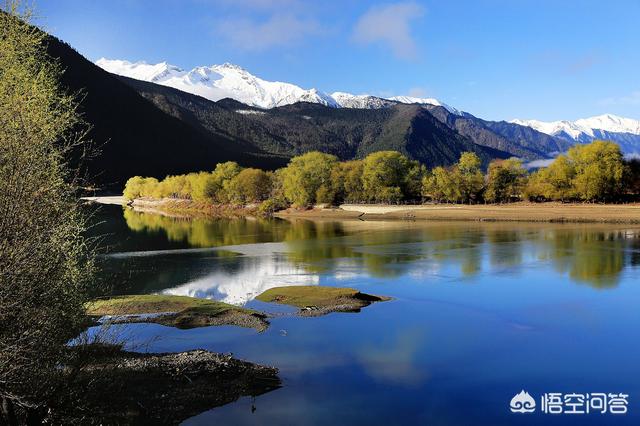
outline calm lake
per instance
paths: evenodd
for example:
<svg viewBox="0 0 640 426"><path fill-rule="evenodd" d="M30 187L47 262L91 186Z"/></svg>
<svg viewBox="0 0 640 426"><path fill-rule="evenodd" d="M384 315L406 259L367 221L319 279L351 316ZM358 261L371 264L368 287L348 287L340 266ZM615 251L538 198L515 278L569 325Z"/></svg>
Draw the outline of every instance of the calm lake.
<svg viewBox="0 0 640 426"><path fill-rule="evenodd" d="M201 348L219 352L230 352L242 359L278 367L284 387L253 399L247 398L203 413L184 422L189 425L283 424L288 425L371 424L498 425L515 424L640 424L640 227L630 225L486 223L242 220L185 220L135 212L115 206L102 206L94 232L105 235L102 243L110 252L102 258L102 276L116 294L161 293L202 297L263 309L254 297L270 287L289 285L313 285L353 287L367 293L394 297L392 301L374 304L357 313L335 313L316 318L274 317L266 332L230 326L182 330L152 324L120 326L117 331L131 339L132 349L164 352ZM542 414L541 396L546 393L628 393L628 414ZM538 402L535 413L511 413L510 400L523 389Z"/></svg>

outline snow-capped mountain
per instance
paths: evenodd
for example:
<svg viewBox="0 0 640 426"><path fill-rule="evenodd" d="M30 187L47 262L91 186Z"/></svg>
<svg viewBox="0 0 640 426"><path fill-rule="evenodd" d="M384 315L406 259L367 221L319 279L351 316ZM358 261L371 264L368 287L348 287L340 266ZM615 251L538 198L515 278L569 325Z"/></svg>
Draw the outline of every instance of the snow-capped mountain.
<svg viewBox="0 0 640 426"><path fill-rule="evenodd" d="M596 139L611 140L620 144L622 149L626 153L636 153L640 152L640 121L621 117L610 114L605 114L574 121L560 121L546 122L535 120L511 120L510 122L516 124L530 127L538 131L573 142L588 143Z"/></svg>
<svg viewBox="0 0 640 426"><path fill-rule="evenodd" d="M463 114L459 110L439 101L439 100L432 98L423 98L407 96L395 96L387 99L391 100L406 104L427 104L431 105L440 106L448 110L450 113L458 115Z"/></svg>
<svg viewBox="0 0 640 426"><path fill-rule="evenodd" d="M427 104L442 106L457 114L457 110L434 99L428 98L397 97L387 99L369 95L355 95L343 92L325 93L315 89L304 89L291 83L266 81L255 76L239 66L227 63L221 65L203 66L187 71L165 62L154 64L100 58L95 64L111 73L171 87L215 101L225 98L231 98L248 105L263 108L271 108L303 101L334 107L378 109L391 106L398 103Z"/></svg>
<svg viewBox="0 0 640 426"><path fill-rule="evenodd" d="M388 107L400 103L395 101L374 96L368 95L355 95L343 92L335 92L330 95L340 107L347 108L354 108L375 109Z"/></svg>
<svg viewBox="0 0 640 426"><path fill-rule="evenodd" d="M266 81L254 76L239 66L227 63L208 67L203 66L187 71L164 62L157 64L148 64L144 62L131 62L119 60L110 60L103 58L95 62L98 66L112 73L128 77L171 87L215 101L225 98L231 98L249 105L264 108L270 108L302 101L312 102L330 106L338 106L335 100L329 96L315 89L306 90L289 83Z"/></svg>
<svg viewBox="0 0 640 426"><path fill-rule="evenodd" d="M201 66L188 71L164 62L153 64L101 58L96 62L98 66L111 73L175 88L185 92L201 96L213 101L230 98L248 105L265 109L301 102L309 102L337 108L355 108L374 109L390 107L396 104L426 104L444 107L451 114L464 117L465 113L436 99L405 96L396 96L385 98L369 95L356 95L344 92L325 93L314 88L305 89L291 83L268 81L255 76L239 66L227 63L221 65ZM640 121L608 114L574 121L561 121L545 122L537 120L511 120L510 123L528 127L540 132L571 143L587 143L599 138L618 142L625 153L640 153ZM242 110L243 113L258 113L254 110Z"/></svg>

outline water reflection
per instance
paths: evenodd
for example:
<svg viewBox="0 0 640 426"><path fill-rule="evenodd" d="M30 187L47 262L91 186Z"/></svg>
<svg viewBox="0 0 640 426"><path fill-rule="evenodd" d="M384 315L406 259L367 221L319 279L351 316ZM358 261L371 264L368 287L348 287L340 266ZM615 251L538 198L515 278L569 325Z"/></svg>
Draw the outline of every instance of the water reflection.
<svg viewBox="0 0 640 426"><path fill-rule="evenodd" d="M285 387L260 398L255 413L250 409L254 401L231 404L189 420L186 424L381 424L412 423L466 425L481 417L485 424L500 425L514 423L507 402L524 386L530 393L607 391L638 394L640 346L632 338L638 327L637 303L638 297L637 274L640 263L640 226L615 225L484 223L245 220L219 221L173 219L128 211L126 218L118 208L108 220L117 254L101 258L117 292L161 292L214 298L263 309L250 299L265 289L277 285L330 285L355 287L369 293L390 295L394 301L372 305L358 314L339 314L303 319L284 315L271 318L271 327L262 333L236 327L211 327L183 330L147 324L127 325L137 334L137 342L149 342L149 350L164 352L203 348L278 367ZM580 416L581 424L602 424L604 417ZM630 410L625 424L638 424L637 411Z"/></svg>
<svg viewBox="0 0 640 426"><path fill-rule="evenodd" d="M600 288L616 287L624 267L640 264L640 235L637 230L608 226L509 224L383 222L234 219L224 220L182 219L137 212L125 208L124 219L130 231L147 236L163 234L168 241L183 247L215 248L198 253L180 252L168 254L161 252L152 259L139 259L122 253L119 259L110 259L111 281L119 283L115 292L144 292L157 291L218 299L237 304L245 303L267 288L282 285L313 285L319 283L324 275L337 280L352 279L360 275L383 278L398 277L408 274L419 275L444 268L455 270L460 277L472 278L485 272L520 267L534 261L549 262L556 273L566 275L574 282Z"/></svg>

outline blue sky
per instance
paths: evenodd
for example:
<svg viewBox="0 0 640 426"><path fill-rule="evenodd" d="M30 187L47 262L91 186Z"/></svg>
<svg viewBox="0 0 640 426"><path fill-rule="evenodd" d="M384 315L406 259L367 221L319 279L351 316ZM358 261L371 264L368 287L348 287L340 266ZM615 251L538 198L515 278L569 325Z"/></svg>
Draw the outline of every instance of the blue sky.
<svg viewBox="0 0 640 426"><path fill-rule="evenodd" d="M534 118L545 120L574 119L608 112L640 120L640 0L456 0L395 1L329 0L318 1L284 0L122 0L97 1L77 0L40 0L36 2L40 25L69 43L92 61L102 57L153 62L167 61L184 68L230 62L240 65L263 79L293 82L305 88L379 95L413 95L434 97L486 119Z"/></svg>

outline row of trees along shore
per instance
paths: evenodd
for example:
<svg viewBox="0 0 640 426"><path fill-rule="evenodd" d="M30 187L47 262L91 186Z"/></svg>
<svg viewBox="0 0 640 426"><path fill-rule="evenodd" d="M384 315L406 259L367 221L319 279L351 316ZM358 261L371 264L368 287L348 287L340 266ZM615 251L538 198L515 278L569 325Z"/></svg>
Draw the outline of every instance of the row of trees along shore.
<svg viewBox="0 0 640 426"><path fill-rule="evenodd" d="M589 144L573 146L566 154L560 155L547 166L530 173L517 158L491 161L485 174L477 154L464 152L457 163L449 167L436 167L431 170L398 152L392 151L375 152L360 160L339 161L335 156L318 152L310 152L293 158L287 167L274 171L240 167L236 162L219 163L214 171L168 176L162 180L137 176L129 179L125 185L124 197L129 200L140 198L165 198L190 199L198 202L241 205L262 203L259 207L268 212L292 205L300 207L321 203L335 204L346 203L395 203L427 201L453 203L502 203L522 200L537 201L563 201L618 202L627 200L640 192L640 163L636 161L625 161L618 145L612 142L596 141Z"/></svg>

